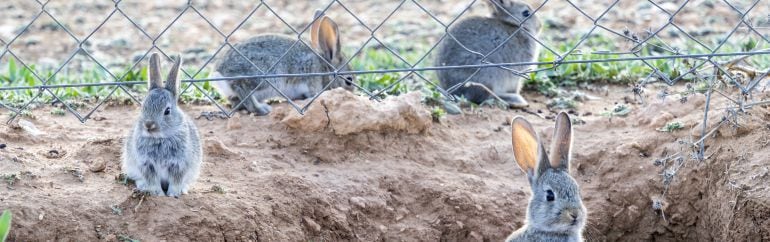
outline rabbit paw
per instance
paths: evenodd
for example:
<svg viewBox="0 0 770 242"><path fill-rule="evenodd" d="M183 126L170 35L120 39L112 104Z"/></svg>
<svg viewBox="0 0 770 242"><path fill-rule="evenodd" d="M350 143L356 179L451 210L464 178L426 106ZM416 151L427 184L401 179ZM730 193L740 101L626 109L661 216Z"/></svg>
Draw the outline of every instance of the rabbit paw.
<svg viewBox="0 0 770 242"><path fill-rule="evenodd" d="M186 193L186 189L185 185L180 184L173 182L171 182L168 186L168 187L165 193L166 196L177 198L182 195Z"/></svg>
<svg viewBox="0 0 770 242"><path fill-rule="evenodd" d="M511 108L523 108L528 106L529 104L528 103L520 94L516 93L507 93L503 94L499 94L498 96L506 102L508 103Z"/></svg>
<svg viewBox="0 0 770 242"><path fill-rule="evenodd" d="M263 103L256 103L254 110L248 110L254 113L258 116L263 116L267 115L272 111L272 107L270 105Z"/></svg>

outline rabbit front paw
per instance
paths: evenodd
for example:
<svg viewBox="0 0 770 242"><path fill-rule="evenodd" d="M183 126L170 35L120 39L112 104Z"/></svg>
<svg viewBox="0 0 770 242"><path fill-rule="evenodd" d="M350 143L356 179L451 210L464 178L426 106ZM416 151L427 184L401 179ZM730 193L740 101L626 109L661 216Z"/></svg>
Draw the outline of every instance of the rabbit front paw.
<svg viewBox="0 0 770 242"><path fill-rule="evenodd" d="M502 94L498 94L498 96L506 102L512 108L523 108L529 106L528 102L519 94L517 93L506 93Z"/></svg>
<svg viewBox="0 0 770 242"><path fill-rule="evenodd" d="M258 116L263 116L267 115L272 111L272 107L270 105L263 103L256 103L253 110L248 110L253 113L254 113Z"/></svg>

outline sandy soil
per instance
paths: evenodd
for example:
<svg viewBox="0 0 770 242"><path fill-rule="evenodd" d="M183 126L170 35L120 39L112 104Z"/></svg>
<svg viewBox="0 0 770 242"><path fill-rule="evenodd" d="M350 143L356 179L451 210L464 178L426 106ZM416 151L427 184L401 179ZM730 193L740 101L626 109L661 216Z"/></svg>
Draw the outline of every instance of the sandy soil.
<svg viewBox="0 0 770 242"><path fill-rule="evenodd" d="M113 241L129 238L150 241L498 241L523 223L529 190L525 177L513 162L507 121L516 114L529 118L548 142L553 123L541 96L531 96L533 113L542 112L543 118L525 112L484 108L444 118L423 132L411 133L383 130L336 135L331 130L302 131L281 123L279 113L294 112L288 105L278 104L272 117L239 116L230 120L195 120L205 142L205 158L200 179L189 194L179 198L145 197L132 193L132 186L119 183L119 157L122 140L139 108L135 106L108 106L96 113L93 120L81 125L72 116L52 116L44 109L34 111L36 119L25 118L43 132L35 137L13 125L0 127L0 141L8 146L0 150L0 175L5 175L0 192L0 207L14 211L14 223L9 241ZM687 101L647 99L647 104L630 104L633 111L628 117L607 118L598 114L629 97L601 93L625 93L612 88L613 92L591 92L603 100L584 102L576 112L584 123L576 126L572 173L580 185L590 218L584 235L591 241L758 241L770 239L770 195L768 169L770 165L770 108L756 105L737 120L739 127L726 123L707 139L706 161L691 160L692 142L700 138L704 96L692 94ZM723 99L715 95L708 125L714 128L725 114ZM685 129L669 133L655 130L673 119L683 122ZM210 106L184 106L190 115L215 109Z"/></svg>

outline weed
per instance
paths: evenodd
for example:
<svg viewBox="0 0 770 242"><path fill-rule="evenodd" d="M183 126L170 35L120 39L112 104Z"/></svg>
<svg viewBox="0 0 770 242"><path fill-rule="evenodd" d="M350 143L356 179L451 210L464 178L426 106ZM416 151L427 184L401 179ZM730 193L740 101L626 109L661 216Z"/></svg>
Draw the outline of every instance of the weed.
<svg viewBox="0 0 770 242"><path fill-rule="evenodd" d="M628 105L622 104L617 104L612 110L606 111L601 113L602 116L611 117L609 118L616 117L624 117L628 115L631 111L631 109Z"/></svg>
<svg viewBox="0 0 770 242"><path fill-rule="evenodd" d="M128 177L125 173L120 173L119 175L115 177L116 182L122 185L127 186L134 183L134 181L129 178Z"/></svg>
<svg viewBox="0 0 770 242"><path fill-rule="evenodd" d="M577 103L573 98L563 97L558 97L552 99L546 104L549 109L555 109L559 110L568 109L574 109L577 107Z"/></svg>
<svg viewBox="0 0 770 242"><path fill-rule="evenodd" d="M119 235L118 238L119 241L124 242L140 242L140 240L130 238L128 235Z"/></svg>
<svg viewBox="0 0 770 242"><path fill-rule="evenodd" d="M667 123L664 127L659 128L656 130L663 132L671 132L685 128L684 127L684 126L681 122L675 121L676 122L671 122Z"/></svg>
<svg viewBox="0 0 770 242"><path fill-rule="evenodd" d="M116 205L113 205L111 206L110 207L112 211L112 213L117 215L122 216L123 211L124 210Z"/></svg>
<svg viewBox="0 0 770 242"><path fill-rule="evenodd" d="M431 115L433 119L434 122L440 122L441 119L446 115L446 111L442 108L438 107L434 107L432 111L431 110Z"/></svg>
<svg viewBox="0 0 770 242"><path fill-rule="evenodd" d="M8 184L8 186L13 186L19 179L17 175L15 174L6 174L1 176L0 177L0 178Z"/></svg>
<svg viewBox="0 0 770 242"><path fill-rule="evenodd" d="M67 115L66 114L66 110L57 107L57 108L50 109L52 110L50 111L52 115L61 116Z"/></svg>
<svg viewBox="0 0 770 242"><path fill-rule="evenodd" d="M225 194L226 193L225 189L221 186L217 185L213 185L211 188L211 191L214 192L221 194Z"/></svg>
<svg viewBox="0 0 770 242"><path fill-rule="evenodd" d="M2 242L6 241L8 235L10 230L11 226L12 215L10 210L4 210L2 214L1 216L0 214L0 242Z"/></svg>

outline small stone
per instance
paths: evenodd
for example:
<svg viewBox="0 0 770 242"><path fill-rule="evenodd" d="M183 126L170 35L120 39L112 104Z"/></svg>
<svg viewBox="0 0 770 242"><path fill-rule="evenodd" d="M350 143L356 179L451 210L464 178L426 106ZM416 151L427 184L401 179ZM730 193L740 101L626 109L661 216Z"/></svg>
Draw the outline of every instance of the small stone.
<svg viewBox="0 0 770 242"><path fill-rule="evenodd" d="M359 197L351 197L349 200L349 202L353 205L362 209L364 209L366 208L366 204L363 198Z"/></svg>
<svg viewBox="0 0 770 242"><path fill-rule="evenodd" d="M213 155L226 156L236 155L237 153L226 146L222 141L218 140L212 140L210 139L205 141L205 150L209 155Z"/></svg>
<svg viewBox="0 0 770 242"><path fill-rule="evenodd" d="M89 168L90 171L96 173L104 171L106 168L107 164L108 163L104 160L100 161L97 161L92 164Z"/></svg>
<svg viewBox="0 0 770 242"><path fill-rule="evenodd" d="M471 231L469 234L469 238L470 236L473 240L474 241L484 241L484 237L482 235L475 231Z"/></svg>
<svg viewBox="0 0 770 242"><path fill-rule="evenodd" d="M3 143L0 143L0 149L3 149L7 147L7 145Z"/></svg>
<svg viewBox="0 0 770 242"><path fill-rule="evenodd" d="M321 226L315 222L315 221L308 217L303 217L303 220L308 228L317 233L321 231Z"/></svg>
<svg viewBox="0 0 770 242"><path fill-rule="evenodd" d="M23 119L18 122L18 126L28 133L33 136L38 136L44 133L38 129L37 128L33 123Z"/></svg>
<svg viewBox="0 0 770 242"><path fill-rule="evenodd" d="M237 113L227 120L227 129L230 130L240 129L242 126L241 122L240 113Z"/></svg>

